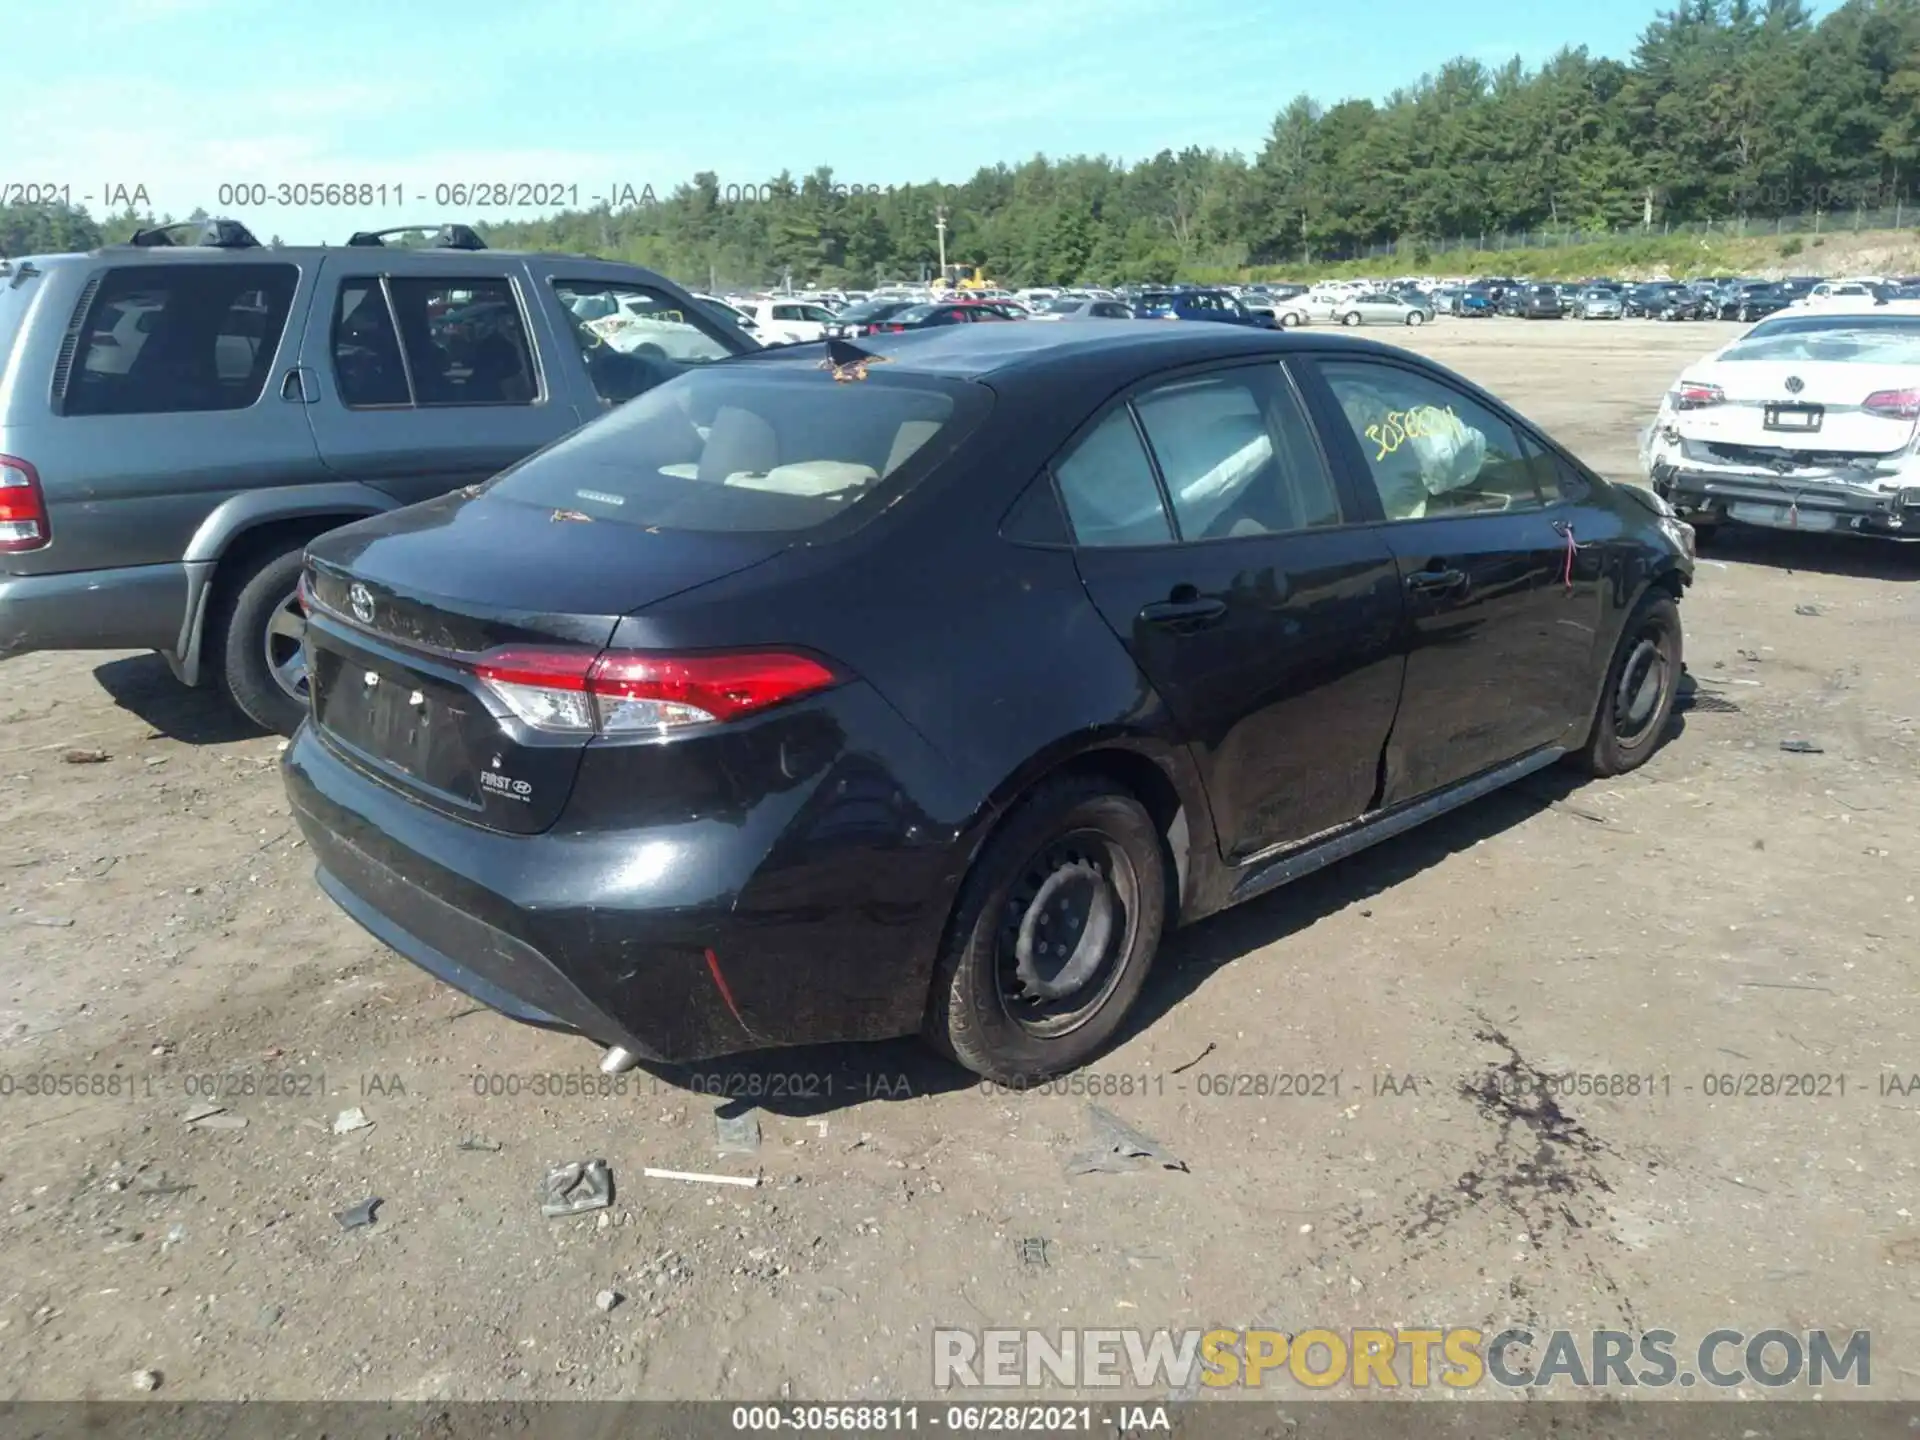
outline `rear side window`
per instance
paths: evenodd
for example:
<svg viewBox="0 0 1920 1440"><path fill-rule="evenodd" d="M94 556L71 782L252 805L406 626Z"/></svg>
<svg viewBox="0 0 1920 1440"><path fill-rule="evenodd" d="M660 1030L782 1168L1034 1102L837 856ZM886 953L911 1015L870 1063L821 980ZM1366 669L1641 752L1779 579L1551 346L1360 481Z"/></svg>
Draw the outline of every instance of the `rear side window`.
<svg viewBox="0 0 1920 1440"><path fill-rule="evenodd" d="M498 478L488 495L607 522L697 532L780 532L809 530L861 509L876 510L933 469L933 459L977 425L990 405L990 392L980 385L873 371L864 381L841 383L810 367L791 373L715 366L690 371L647 392Z"/></svg>
<svg viewBox="0 0 1920 1440"><path fill-rule="evenodd" d="M538 373L512 283L504 277L437 279L366 276L343 280L336 301L332 333L333 366L343 404L356 408L532 405L539 397Z"/></svg>
<svg viewBox="0 0 1920 1440"><path fill-rule="evenodd" d="M260 401L284 330L299 274L292 265L220 265L132 266L105 273L80 326L80 339L71 363L56 381L61 412L68 415L179 413L244 409Z"/></svg>
<svg viewBox="0 0 1920 1440"><path fill-rule="evenodd" d="M1052 467L1078 545L1094 547L1134 546L1170 543L1173 531L1152 466L1127 409L1121 406L1112 411Z"/></svg>
<svg viewBox="0 0 1920 1440"><path fill-rule="evenodd" d="M600 399L610 404L621 404L678 373L683 366L727 359L747 346L724 343L718 336L721 322L695 308L685 307L660 291L636 283L555 279L552 283L560 303L574 319L574 330L584 365Z"/></svg>

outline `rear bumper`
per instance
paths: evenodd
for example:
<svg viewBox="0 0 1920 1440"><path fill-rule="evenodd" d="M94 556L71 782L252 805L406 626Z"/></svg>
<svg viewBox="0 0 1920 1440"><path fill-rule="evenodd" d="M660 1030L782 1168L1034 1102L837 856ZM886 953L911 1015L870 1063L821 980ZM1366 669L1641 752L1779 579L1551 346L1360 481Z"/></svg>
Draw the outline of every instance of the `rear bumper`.
<svg viewBox="0 0 1920 1440"><path fill-rule="evenodd" d="M950 851L911 810L899 812L897 828L876 821L874 777L857 778L863 760L826 768L811 786L778 798L779 812L628 830L555 829L533 836L487 830L426 808L346 762L308 723L298 732L283 759L283 776L295 818L315 856L321 888L373 936L443 981L517 1021L576 1032L660 1063L682 1063L777 1046L893 1037L919 1028L940 930L957 881ZM843 696L843 721L880 702L867 692ZM583 799L583 808L617 808L617 796Z"/></svg>
<svg viewBox="0 0 1920 1440"><path fill-rule="evenodd" d="M1834 531L1920 539L1920 486L1890 492L1833 482L1741 472L1702 471L1656 463L1650 476L1652 487L1690 521L1710 523L1726 520L1775 528Z"/></svg>
<svg viewBox="0 0 1920 1440"><path fill-rule="evenodd" d="M0 576L0 655L63 649L150 649L172 651L179 645L190 602L189 570L183 563L24 576Z"/></svg>

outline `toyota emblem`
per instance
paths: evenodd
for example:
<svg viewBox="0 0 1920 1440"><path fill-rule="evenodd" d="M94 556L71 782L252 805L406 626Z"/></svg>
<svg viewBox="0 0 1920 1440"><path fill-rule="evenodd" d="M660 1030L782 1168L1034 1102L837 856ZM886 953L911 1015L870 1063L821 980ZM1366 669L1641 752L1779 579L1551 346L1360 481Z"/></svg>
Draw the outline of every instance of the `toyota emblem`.
<svg viewBox="0 0 1920 1440"><path fill-rule="evenodd" d="M1795 375L1785 378L1785 388L1791 394L1798 394L1804 390L1805 381L1800 377Z"/></svg>
<svg viewBox="0 0 1920 1440"><path fill-rule="evenodd" d="M348 600L354 618L361 623L370 625L373 621L375 613L375 604L372 594L364 584L354 582L348 592Z"/></svg>

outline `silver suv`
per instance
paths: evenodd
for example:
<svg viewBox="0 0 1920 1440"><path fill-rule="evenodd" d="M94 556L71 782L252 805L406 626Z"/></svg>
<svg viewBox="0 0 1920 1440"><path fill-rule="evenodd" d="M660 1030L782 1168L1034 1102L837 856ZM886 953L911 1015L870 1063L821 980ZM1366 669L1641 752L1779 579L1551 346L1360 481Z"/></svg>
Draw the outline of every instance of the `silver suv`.
<svg viewBox="0 0 1920 1440"><path fill-rule="evenodd" d="M0 260L0 656L34 650L153 648L187 685L218 684L255 723L290 735L306 712L304 620L296 592L303 546L326 529L484 480L597 415L692 365L762 348L660 275L629 265L583 257L492 251L466 226L445 226L423 247L387 243L398 231L355 234L344 248L262 247L236 222L213 221L178 244L179 226L142 232L129 244L85 253Z"/></svg>

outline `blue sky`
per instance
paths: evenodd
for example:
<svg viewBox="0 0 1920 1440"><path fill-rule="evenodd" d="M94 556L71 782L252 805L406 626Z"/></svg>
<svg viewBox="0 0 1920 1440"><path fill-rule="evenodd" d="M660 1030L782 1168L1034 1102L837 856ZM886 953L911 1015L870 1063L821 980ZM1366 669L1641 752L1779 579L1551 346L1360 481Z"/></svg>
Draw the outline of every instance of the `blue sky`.
<svg viewBox="0 0 1920 1440"><path fill-rule="evenodd" d="M880 184L963 179L982 164L1078 152L1134 159L1190 144L1256 153L1277 110L1303 89L1325 101L1385 94L1456 54L1537 64L1564 43L1624 57L1656 7L1638 0L1599 0L1567 11L1522 0L1354 0L1326 8L1243 0L964 0L942 7L788 0L594 0L328 0L69 0L7 27L17 61L6 72L9 142L0 153L0 183L56 183L97 201L107 184L144 185L156 209L184 216L196 203L292 242L341 241L351 229L438 219L499 218L503 212L442 213L431 197L439 183L538 181L578 186L584 198L623 184L664 194L701 168L739 185L831 163L842 182ZM357 210L218 205L220 184L383 181L411 197L403 204Z"/></svg>

